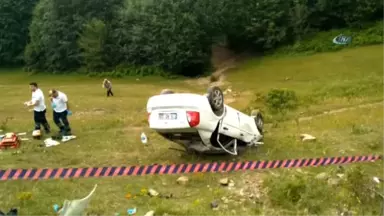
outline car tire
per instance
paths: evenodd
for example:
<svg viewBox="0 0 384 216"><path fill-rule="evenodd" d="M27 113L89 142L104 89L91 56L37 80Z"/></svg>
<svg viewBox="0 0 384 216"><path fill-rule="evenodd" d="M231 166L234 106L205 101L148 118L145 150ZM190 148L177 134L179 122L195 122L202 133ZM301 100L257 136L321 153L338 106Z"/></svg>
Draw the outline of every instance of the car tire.
<svg viewBox="0 0 384 216"><path fill-rule="evenodd" d="M254 119L255 120L255 124L260 133L263 135L264 122L263 117L260 111L259 110L256 110L252 111L251 115Z"/></svg>
<svg viewBox="0 0 384 216"><path fill-rule="evenodd" d="M174 91L173 91L169 89L163 89L160 93L161 95L166 94L174 94Z"/></svg>
<svg viewBox="0 0 384 216"><path fill-rule="evenodd" d="M208 96L208 100L212 110L213 111L215 115L220 116L223 114L224 110L224 95L222 91L219 87L215 86L208 88L208 92L207 90Z"/></svg>

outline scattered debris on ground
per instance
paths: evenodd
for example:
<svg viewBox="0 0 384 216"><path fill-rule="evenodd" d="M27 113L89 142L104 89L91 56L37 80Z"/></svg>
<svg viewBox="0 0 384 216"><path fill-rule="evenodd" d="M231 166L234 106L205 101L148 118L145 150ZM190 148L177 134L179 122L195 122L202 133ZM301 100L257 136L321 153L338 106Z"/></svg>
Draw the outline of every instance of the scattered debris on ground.
<svg viewBox="0 0 384 216"><path fill-rule="evenodd" d="M216 209L218 209L219 205L217 200L213 200L215 201L212 201L210 205L211 205L211 208L215 210Z"/></svg>
<svg viewBox="0 0 384 216"><path fill-rule="evenodd" d="M44 143L45 147L49 147L58 145L61 143L57 141L52 139L53 138L48 138L44 140Z"/></svg>
<svg viewBox="0 0 384 216"><path fill-rule="evenodd" d="M317 138L309 134L301 134L300 137L304 143L304 141L315 141L316 139Z"/></svg>
<svg viewBox="0 0 384 216"><path fill-rule="evenodd" d="M160 195L159 197L161 198L165 198L168 199L173 198L173 194L171 193L165 195L161 194Z"/></svg>
<svg viewBox="0 0 384 216"><path fill-rule="evenodd" d="M222 178L224 179L220 179L219 183L223 186L228 186L229 182L229 179L227 178Z"/></svg>
<svg viewBox="0 0 384 216"><path fill-rule="evenodd" d="M188 183L189 179L189 178L185 176L182 176L178 178L177 181L178 184L185 185Z"/></svg>
<svg viewBox="0 0 384 216"><path fill-rule="evenodd" d="M132 197L131 193L127 193L125 196L126 199L131 199Z"/></svg>
<svg viewBox="0 0 384 216"><path fill-rule="evenodd" d="M148 191L148 195L152 197L155 197L159 195L159 193L155 190L153 189L149 189Z"/></svg>
<svg viewBox="0 0 384 216"><path fill-rule="evenodd" d="M136 206L135 208L129 209L127 211L128 215L135 215L137 211Z"/></svg>
<svg viewBox="0 0 384 216"><path fill-rule="evenodd" d="M379 184L381 182L383 182L383 179L381 179L375 176L374 178L373 176L373 181Z"/></svg>
<svg viewBox="0 0 384 216"><path fill-rule="evenodd" d="M19 148L20 146L20 140L19 136L15 133L13 132L9 132L4 135L0 141L0 148Z"/></svg>
<svg viewBox="0 0 384 216"><path fill-rule="evenodd" d="M88 206L89 202L97 187L97 184L96 184L91 192L85 197L81 199L73 200L65 200L63 206L57 213L61 216L81 215L83 215L83 213Z"/></svg>
<svg viewBox="0 0 384 216"><path fill-rule="evenodd" d="M47 147L56 146L60 144L60 142L56 140L61 140L61 142L65 142L69 141L73 139L76 139L76 136L72 135L68 136L61 136L63 137L57 136L59 137L54 137L48 138L44 140L44 144L43 146Z"/></svg>
<svg viewBox="0 0 384 216"><path fill-rule="evenodd" d="M321 180L327 180L328 178L328 174L325 172L324 172L317 174L315 177L316 179Z"/></svg>
<svg viewBox="0 0 384 216"><path fill-rule="evenodd" d="M150 210L152 211L147 212L144 216L154 216L155 212L156 211Z"/></svg>
<svg viewBox="0 0 384 216"><path fill-rule="evenodd" d="M220 185L225 186L227 186L229 190L233 189L235 186L235 185L234 181L227 178L222 178L224 179L220 179L220 182L219 180Z"/></svg>

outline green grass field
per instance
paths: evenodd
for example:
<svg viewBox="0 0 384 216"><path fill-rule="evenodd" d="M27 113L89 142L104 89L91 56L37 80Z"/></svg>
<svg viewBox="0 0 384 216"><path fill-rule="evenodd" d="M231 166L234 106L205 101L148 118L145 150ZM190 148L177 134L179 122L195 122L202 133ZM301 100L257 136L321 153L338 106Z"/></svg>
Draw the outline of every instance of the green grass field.
<svg viewBox="0 0 384 216"><path fill-rule="evenodd" d="M108 98L101 86L102 79L65 75L27 75L16 70L5 70L0 72L0 95L2 102L0 109L0 126L6 131L30 133L33 128L32 112L23 106L23 102L30 99L29 82L36 81L45 93L52 87L68 94L73 113L69 119L74 133L78 138L58 146L47 148L39 147L40 141L26 141L22 143L21 152L15 155L13 149L0 152L0 168L4 168L116 166L158 163L162 164L207 161L273 159L371 154L382 154L383 150L383 86L383 46L377 45L309 56L252 59L227 72L223 90L229 86L239 96L232 96L230 105L241 110L260 107L266 114L266 120L271 122L276 118L268 113L262 101L257 99L258 95L264 95L273 88L285 88L296 91L301 104L298 110L290 112L284 122L266 125L265 144L258 149L252 149L238 157L199 157L167 149L178 145L166 141L147 128L146 102L148 98L165 88L202 93L208 87L197 80L166 80L159 78L131 78L112 80L115 96ZM4 211L11 207L18 207L22 215L53 215L52 205L61 204L66 199L76 199L85 196L95 184L99 185L88 209L88 213L102 215L112 215L118 212L125 216L128 208L138 207L138 216L155 209L157 215L216 215L293 214L297 215L318 214L337 214L347 209L355 214L375 215L380 213L382 198L372 191L383 191L383 186L372 182L372 176L383 177L383 163L379 162L345 166L344 177L336 177L337 167L295 169L237 173L191 174L187 185L176 185L177 176L117 177L112 178L0 182L0 208ZM168 199L143 195L142 190L152 188L163 194L173 193L173 198ZM289 120L311 116L332 110L353 107L327 115L320 115L297 123ZM318 138L316 142L300 142L299 133L309 133ZM236 183L233 189L220 186L219 178L228 177ZM140 132L145 132L151 141L147 147L140 142ZM210 203L214 200L219 200L219 211L211 210ZM22 192L32 192L32 197L28 200L19 199ZM329 177L329 185L326 179L314 178L318 173L326 172ZM47 115L52 128L56 129L52 119L52 112L49 107ZM126 193L137 194L130 199L125 198ZM6 123L2 122L8 117L13 118ZM363 104L368 106L356 107Z"/></svg>

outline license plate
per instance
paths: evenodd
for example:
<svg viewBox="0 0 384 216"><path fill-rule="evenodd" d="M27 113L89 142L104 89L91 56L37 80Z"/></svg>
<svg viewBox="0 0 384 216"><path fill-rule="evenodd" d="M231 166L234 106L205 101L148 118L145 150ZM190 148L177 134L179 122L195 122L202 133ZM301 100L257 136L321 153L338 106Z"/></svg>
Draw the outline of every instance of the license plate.
<svg viewBox="0 0 384 216"><path fill-rule="evenodd" d="M159 113L159 119L162 120L177 120L177 113Z"/></svg>

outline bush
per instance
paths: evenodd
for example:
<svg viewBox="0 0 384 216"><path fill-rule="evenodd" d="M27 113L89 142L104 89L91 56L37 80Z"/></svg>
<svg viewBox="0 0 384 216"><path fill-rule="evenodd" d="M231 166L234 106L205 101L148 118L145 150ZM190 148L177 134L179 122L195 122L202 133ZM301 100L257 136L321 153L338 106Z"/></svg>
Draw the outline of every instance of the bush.
<svg viewBox="0 0 384 216"><path fill-rule="evenodd" d="M272 90L268 92L267 96L265 98L265 103L267 107L271 112L271 113L278 114L286 114L288 111L297 109L298 107L298 99L295 92L291 90L281 89L272 89Z"/></svg>
<svg viewBox="0 0 384 216"><path fill-rule="evenodd" d="M314 179L308 179L308 177L302 175L296 174L291 175L287 174L284 174L278 178L271 177L266 180L264 186L268 188L268 196L273 207L281 207L285 209L292 210L298 209L307 210L309 214L320 214L326 212L326 207L333 207L328 205L329 201L328 197L332 197L332 189L328 187L318 180Z"/></svg>
<svg viewBox="0 0 384 216"><path fill-rule="evenodd" d="M372 180L372 175L360 166L352 166L345 169L344 176L337 176L336 170L328 172L326 179L318 179L313 176L296 173L292 173L292 171L282 171L282 174L277 178L271 175L264 180L264 185L267 189L267 194L271 205L275 208L282 208L288 210L296 211L300 208L300 212L307 211L306 215L310 214L323 215L329 215L330 212L340 211L353 211L357 215L379 215L381 210L383 199L380 194L383 190L382 185L375 184ZM335 185L327 183L329 179L337 180ZM339 174L341 174L339 169Z"/></svg>

